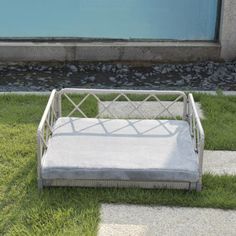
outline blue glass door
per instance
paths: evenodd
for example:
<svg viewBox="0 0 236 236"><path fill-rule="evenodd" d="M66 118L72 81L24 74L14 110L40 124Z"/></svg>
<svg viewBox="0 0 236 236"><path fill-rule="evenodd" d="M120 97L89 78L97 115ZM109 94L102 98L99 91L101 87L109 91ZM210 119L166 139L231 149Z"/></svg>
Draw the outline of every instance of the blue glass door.
<svg viewBox="0 0 236 236"><path fill-rule="evenodd" d="M218 0L0 0L0 38L9 37L70 37L93 38L126 39L145 39L168 40L214 40L215 36L217 20L217 12Z"/></svg>

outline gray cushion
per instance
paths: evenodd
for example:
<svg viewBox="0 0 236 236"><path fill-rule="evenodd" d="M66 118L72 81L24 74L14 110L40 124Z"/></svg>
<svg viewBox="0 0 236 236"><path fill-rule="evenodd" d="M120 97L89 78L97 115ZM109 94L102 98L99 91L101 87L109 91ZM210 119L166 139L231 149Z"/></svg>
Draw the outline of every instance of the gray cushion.
<svg viewBox="0 0 236 236"><path fill-rule="evenodd" d="M61 118L55 123L53 134L49 142L48 150L42 159L42 175L44 179L88 179L111 180L159 181L189 181L193 182L197 181L199 177L197 156L193 149L192 140L190 136L188 123L184 121L158 120L125 120L119 119L115 120L88 118L90 119L74 118L70 118Z"/></svg>

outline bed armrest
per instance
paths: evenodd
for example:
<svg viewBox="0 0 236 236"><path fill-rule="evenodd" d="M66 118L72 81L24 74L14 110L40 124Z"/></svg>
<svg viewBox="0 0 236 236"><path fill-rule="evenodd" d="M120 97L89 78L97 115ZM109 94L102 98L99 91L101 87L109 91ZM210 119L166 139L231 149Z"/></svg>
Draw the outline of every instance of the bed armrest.
<svg viewBox="0 0 236 236"><path fill-rule="evenodd" d="M198 113L196 108L194 99L192 94L189 94L188 97L188 104L187 111L188 121L190 125L190 133L193 139L194 147L196 153L197 153L199 161L199 171L200 177L202 174L203 157L204 147L204 143L205 137L204 132Z"/></svg>
<svg viewBox="0 0 236 236"><path fill-rule="evenodd" d="M58 106L57 91L53 90L48 101L47 105L45 109L39 125L38 127L37 134L37 150L38 170L38 178L39 186L40 188L41 174L41 160L44 154L47 149L49 137L51 136L52 132L53 126L58 117Z"/></svg>

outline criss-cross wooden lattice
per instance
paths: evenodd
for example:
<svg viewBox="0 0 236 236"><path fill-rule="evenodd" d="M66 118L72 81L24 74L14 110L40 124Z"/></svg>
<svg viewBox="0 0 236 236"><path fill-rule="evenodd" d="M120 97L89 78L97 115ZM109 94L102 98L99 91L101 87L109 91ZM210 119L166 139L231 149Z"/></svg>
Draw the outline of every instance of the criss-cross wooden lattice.
<svg viewBox="0 0 236 236"><path fill-rule="evenodd" d="M109 103L106 106L103 99L102 101L97 93L91 91L84 95L84 96L78 104L75 103L71 97L67 93L63 93L63 94L73 107L72 111L69 112L68 117L72 116L76 111L80 113L82 117L87 118L86 112L83 111L82 106L86 101L89 97L93 97L102 107L102 109L99 109L98 113L95 118L100 118L104 112L108 112L111 116L111 118L113 118L118 119L117 115L113 113L111 108L116 102L120 101L125 102L123 101L128 102L131 108L127 115L128 117L135 112L139 114L142 117L138 117L144 119L148 119L151 117L149 117L143 112L142 108L144 104L150 101L154 101L160 104L161 110L157 110L155 116L151 118L155 119L156 119L160 117L166 112L168 113L168 117L172 118L176 120L177 116L169 109L179 101L185 99L184 95L176 93L175 95L177 95L174 101L170 101L168 105L165 105L161 100L158 95L159 94L141 94L146 96L145 97L145 98L137 103L137 101L132 100L129 96L129 91L126 92L128 93L120 92L111 100L105 101Z"/></svg>

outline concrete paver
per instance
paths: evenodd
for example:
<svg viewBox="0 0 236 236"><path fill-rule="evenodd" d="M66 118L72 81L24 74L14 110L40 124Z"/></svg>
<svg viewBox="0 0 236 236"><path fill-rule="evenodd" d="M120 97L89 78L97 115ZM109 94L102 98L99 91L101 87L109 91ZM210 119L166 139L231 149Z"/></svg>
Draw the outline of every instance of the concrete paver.
<svg viewBox="0 0 236 236"><path fill-rule="evenodd" d="M211 236L236 236L236 211L230 210L196 208L161 207L153 207L129 205L115 205L103 204L101 210L101 220L98 236L155 236L159 235L178 236L197 236L202 235Z"/></svg>
<svg viewBox="0 0 236 236"><path fill-rule="evenodd" d="M220 175L228 174L229 175L236 175L236 152L234 151L206 151L204 152L203 171L204 173L208 173Z"/></svg>

